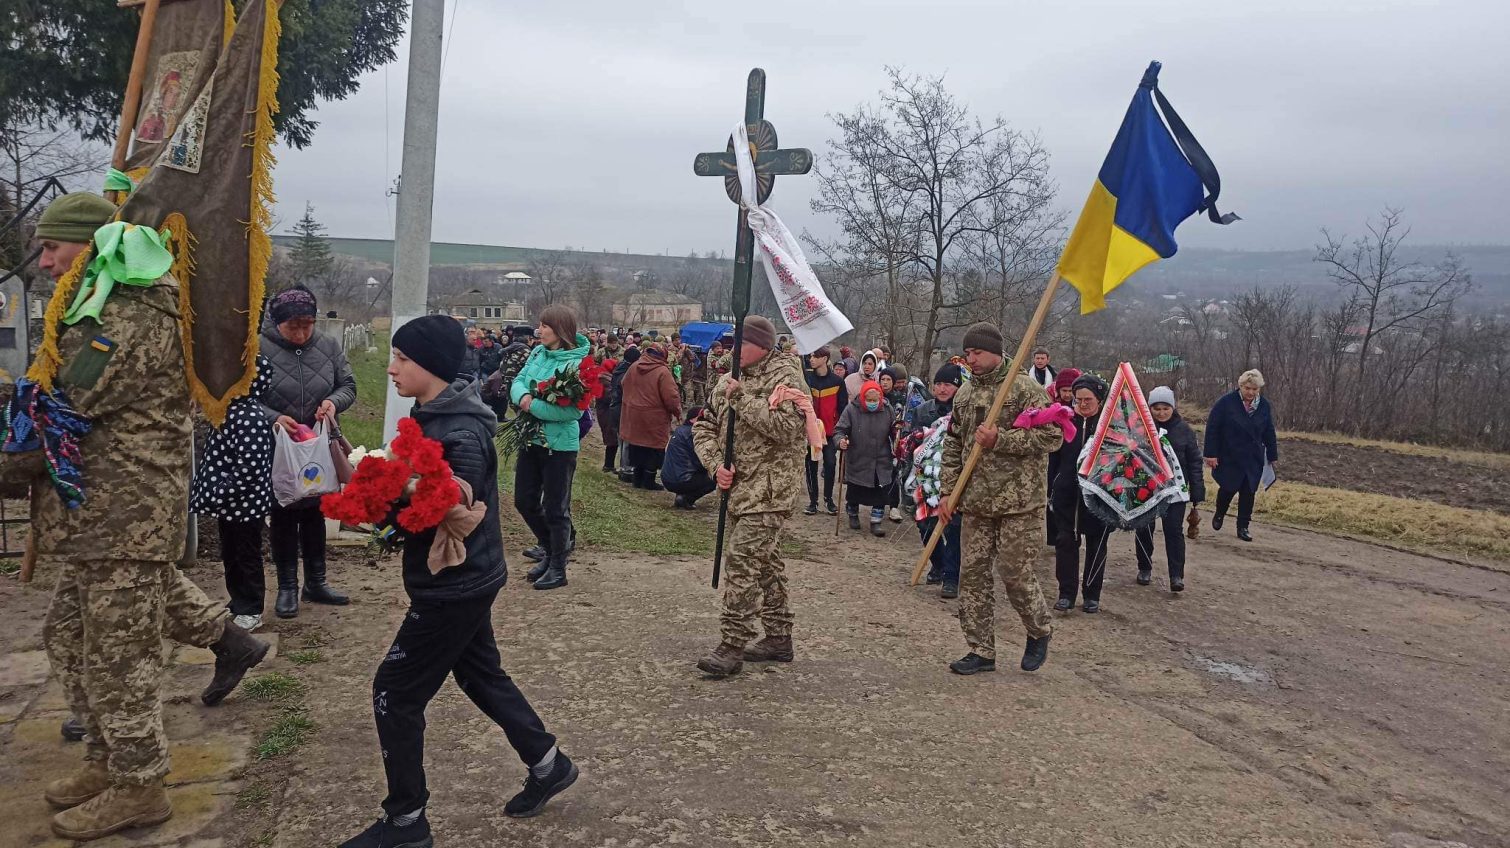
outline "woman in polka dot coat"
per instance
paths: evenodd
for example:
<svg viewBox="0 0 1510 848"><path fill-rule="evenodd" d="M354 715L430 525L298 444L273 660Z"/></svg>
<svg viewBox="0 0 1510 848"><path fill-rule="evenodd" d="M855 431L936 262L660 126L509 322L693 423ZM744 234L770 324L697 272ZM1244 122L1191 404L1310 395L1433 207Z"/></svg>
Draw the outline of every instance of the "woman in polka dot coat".
<svg viewBox="0 0 1510 848"><path fill-rule="evenodd" d="M211 431L191 485L190 510L218 520L221 554L230 601L228 606L237 624L251 631L261 625L265 590L262 543L264 522L272 507L271 469L274 449L273 426L258 405L273 381L270 361L258 354L257 373L247 395L231 403L221 429Z"/></svg>

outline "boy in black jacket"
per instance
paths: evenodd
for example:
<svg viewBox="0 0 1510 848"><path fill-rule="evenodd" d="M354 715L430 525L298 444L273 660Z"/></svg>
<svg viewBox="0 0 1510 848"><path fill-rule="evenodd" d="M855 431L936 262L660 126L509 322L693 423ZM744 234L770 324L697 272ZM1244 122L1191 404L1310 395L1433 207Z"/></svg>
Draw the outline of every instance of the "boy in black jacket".
<svg viewBox="0 0 1510 848"><path fill-rule="evenodd" d="M462 691L502 729L528 769L524 790L506 803L505 814L519 818L537 815L551 797L569 787L578 778L578 769L563 752L524 696L502 668L491 624L491 606L507 579L498 513L497 460L492 442L497 418L481 401L478 381L461 373L467 348L461 324L449 316L429 315L408 322L392 335L393 357L387 372L400 395L416 400L412 415L427 437L440 442L454 476L469 483L475 498L486 505L486 517L465 540L466 559L459 565L432 573L427 562L436 531L413 534L403 542L403 578L411 606L373 680L373 704L388 786L382 817L364 832L342 843L341 848L430 848L433 842L424 810L429 797L423 765L424 710L449 675L454 675Z"/></svg>

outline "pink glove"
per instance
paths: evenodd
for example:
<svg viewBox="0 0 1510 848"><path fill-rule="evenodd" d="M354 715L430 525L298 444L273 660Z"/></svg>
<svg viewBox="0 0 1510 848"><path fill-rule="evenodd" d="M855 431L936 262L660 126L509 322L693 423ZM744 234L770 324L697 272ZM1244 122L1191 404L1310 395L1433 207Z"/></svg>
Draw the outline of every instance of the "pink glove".
<svg viewBox="0 0 1510 848"><path fill-rule="evenodd" d="M1069 408L1058 404L1045 408L1032 408L1024 410L1015 420L1013 426L1019 429L1028 429L1058 424L1061 428L1066 442L1072 441L1076 437L1077 431L1072 421L1073 412Z"/></svg>

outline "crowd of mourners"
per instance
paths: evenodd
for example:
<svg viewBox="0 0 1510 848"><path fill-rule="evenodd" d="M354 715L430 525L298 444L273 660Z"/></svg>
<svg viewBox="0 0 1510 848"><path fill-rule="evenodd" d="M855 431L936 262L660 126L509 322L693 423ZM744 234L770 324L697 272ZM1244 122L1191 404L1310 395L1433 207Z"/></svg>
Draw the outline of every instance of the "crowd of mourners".
<svg viewBox="0 0 1510 848"><path fill-rule="evenodd" d="M602 472L646 492L670 491L679 510L721 491L729 522L718 645L695 666L709 678L730 678L747 663L793 662L796 652L781 541L804 492L804 516L828 516L853 533L884 537L910 519L924 540L937 536L927 580L957 604L968 653L948 666L959 675L996 671L995 576L1028 635L1020 668L1035 672L1047 659L1054 622L1034 569L1044 541L1055 548L1058 611L1099 612L1112 523L1082 491L1080 464L1100 447L1102 418L1118 408L1106 381L1089 372L1054 366L1043 348L1024 369L1005 358L1001 332L986 322L966 329L961 352L924 380L910 375L885 346L863 351L823 346L802 355L768 318L748 316L739 335L700 343L656 331L581 329L571 308L553 304L531 326L505 328L502 336L443 314L415 317L394 330L387 376L399 396L413 401L405 427L445 461L456 493L439 524L406 533L399 542L408 610L373 676L371 701L387 787L380 818L341 848L431 845L424 754L425 708L449 676L504 733L526 770L524 786L502 809L508 817L534 817L580 773L504 669L491 625L492 607L508 577L500 509L500 432L521 434L512 447L514 507L531 536L526 577L537 590L563 589L577 540L571 498L582 441L596 424L605 447ZM276 575L275 616L292 619L304 604L350 604L332 580L326 554L328 503L284 482L290 444L340 442L340 418L357 400L357 380L338 340L320 332L315 294L297 285L267 299L254 383L205 437L190 475L190 408L173 275L162 272L71 300L89 331L68 333L68 273L116 209L99 197L74 193L48 206L36 229L42 268L59 281L41 381L21 380L7 407L0 485L33 498L35 558L58 575L43 637L72 714L64 735L85 741L83 766L45 788L57 836L86 841L172 817L161 695L164 638L211 649L216 667L201 702L218 705L271 650L254 632L264 626L264 526ZM1208 411L1203 442L1181 417L1174 389L1160 385L1146 397L1152 419L1167 439L1169 461L1185 480L1153 524L1134 533L1139 584L1152 583L1156 533L1162 534L1171 591L1185 589L1185 538L1199 526L1206 466L1219 487L1209 526L1220 531L1235 498L1237 538L1250 542L1255 495L1279 457L1262 375L1250 370ZM213 600L174 566L186 547L188 512L217 521L228 603ZM380 505L394 511L417 507L427 479L402 468L401 495ZM572 374L599 382L580 405L549 392ZM724 453L729 422L738 422L730 456Z"/></svg>

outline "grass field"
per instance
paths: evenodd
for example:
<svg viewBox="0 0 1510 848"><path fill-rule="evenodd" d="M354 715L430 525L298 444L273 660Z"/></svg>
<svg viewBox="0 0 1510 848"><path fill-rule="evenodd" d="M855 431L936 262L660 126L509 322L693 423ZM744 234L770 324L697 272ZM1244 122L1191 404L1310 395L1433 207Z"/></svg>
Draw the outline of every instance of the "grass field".
<svg viewBox="0 0 1510 848"><path fill-rule="evenodd" d="M711 552L710 536L703 524L652 499L650 495L628 488L600 470L601 453L591 449L582 453L573 492L573 518L584 543L660 555L685 555ZM389 353L386 339L379 338L373 351L353 351L348 355L358 384L358 404L342 417L342 429L352 444L373 447L381 444L382 419L388 383L385 372ZM505 493L504 520L506 525L523 527L511 505L513 466L506 458L500 467L500 490Z"/></svg>
<svg viewBox="0 0 1510 848"><path fill-rule="evenodd" d="M1427 552L1438 551L1510 560L1510 517L1489 511L1464 509L1407 499L1285 481L1258 497L1258 514L1276 522L1367 538ZM671 509L645 493L632 490L598 470L601 454L590 448L581 456L573 498L573 517L586 544L660 555L710 554L710 535L703 523ZM358 403L342 420L344 431L354 445L380 445L382 418L388 382L384 372L389 357L386 339L380 339L374 351L353 351L349 357L358 382ZM1379 448L1409 455L1436 457L1495 468L1510 468L1510 455L1465 451L1404 443L1378 442L1331 434L1285 432L1279 438ZM512 466L506 463L500 470L500 488L512 492ZM507 506L502 510L507 524L519 525L517 514ZM1214 482L1207 485L1214 495Z"/></svg>

